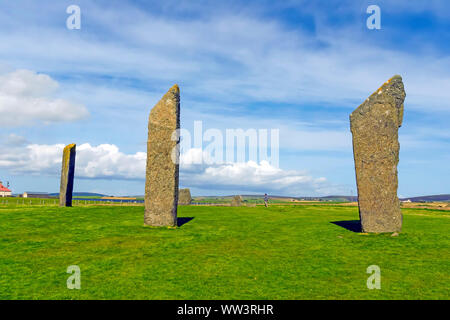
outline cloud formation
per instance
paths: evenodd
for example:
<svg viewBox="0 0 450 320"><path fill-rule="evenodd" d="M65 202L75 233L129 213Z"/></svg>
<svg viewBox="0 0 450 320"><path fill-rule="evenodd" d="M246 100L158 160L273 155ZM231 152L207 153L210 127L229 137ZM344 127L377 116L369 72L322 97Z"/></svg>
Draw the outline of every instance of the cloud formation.
<svg viewBox="0 0 450 320"><path fill-rule="evenodd" d="M190 149L180 157L180 180L182 185L207 190L211 188L223 190L239 190L251 192L267 192L290 195L310 194L317 193L323 194L337 190L335 186L331 186L324 177L315 178L302 171L292 170L285 170L272 166L266 160L259 163L252 161L236 163L208 164L206 154L199 149ZM124 154L117 146L109 144L102 144L94 147L86 143L77 146L76 171L76 178L89 179L136 180L144 180L145 176L146 153ZM24 174L57 176L60 172L63 144L47 145L30 144L23 148L11 148L0 154L0 168L8 169L12 174Z"/></svg>
<svg viewBox="0 0 450 320"><path fill-rule="evenodd" d="M116 91L126 91L130 78L147 90L162 90L175 80L181 83L187 96L197 100L221 101L225 103L272 102L295 103L322 103L340 107L361 102L386 80L398 72L404 76L408 91L408 102L412 108L423 110L424 103L429 110L448 112L449 92L439 89L450 83L449 70L450 60L433 48L424 51L410 50L391 44L380 45L373 33L369 35L361 30L365 23L362 7L344 4L334 14L338 15L350 9L352 18L349 23L337 28L322 17L333 12L318 10L318 5L303 2L301 6L291 4L293 11L306 10L314 20L314 32L302 26L290 28L276 18L264 16L252 5L237 13L231 9L216 10L217 2L206 2L201 6L187 8L174 2L166 7L184 16L182 10L195 11L198 18L178 19L168 12L161 13L153 7L145 8L124 2L107 11L101 3L85 3L82 7L86 20L97 28L81 29L79 36L59 27L60 19L54 25L32 29L40 20L18 25L5 35L0 50L10 56L11 63L32 58L38 68L70 75L74 73L72 66L76 60L78 73L87 76L81 78L84 82L94 76L102 82L89 82L90 86L116 85L122 80ZM96 35L97 31L105 34L101 38ZM415 9L405 4L402 9ZM0 12L0 26L4 17ZM45 48L39 43L48 43ZM84 92L77 92L82 97Z"/></svg>
<svg viewBox="0 0 450 320"><path fill-rule="evenodd" d="M52 97L59 86L57 82L47 75L43 74L38 74L32 71L22 69L9 73L0 75L0 125L13 127L30 124L40 121L46 124L58 122L67 122L79 120L88 116L88 110L82 105L70 102L66 100Z"/></svg>
<svg viewBox="0 0 450 320"><path fill-rule="evenodd" d="M246 191L251 193L256 192L267 192L287 195L314 194L322 194L328 192L337 191L336 186L332 187L325 177L314 178L305 171L291 170L285 170L272 166L268 161L261 161L259 164L254 161L212 164L209 159L209 155L199 149L192 148L180 157L180 179L184 185L197 188L204 189L234 190Z"/></svg>

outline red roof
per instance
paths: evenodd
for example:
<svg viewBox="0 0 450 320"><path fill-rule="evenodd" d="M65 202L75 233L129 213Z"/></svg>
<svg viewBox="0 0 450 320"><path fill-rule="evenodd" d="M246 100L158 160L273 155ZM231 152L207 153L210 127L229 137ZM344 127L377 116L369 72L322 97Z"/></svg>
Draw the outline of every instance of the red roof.
<svg viewBox="0 0 450 320"><path fill-rule="evenodd" d="M9 190L9 189L5 187L0 183L0 192L11 192L11 190Z"/></svg>

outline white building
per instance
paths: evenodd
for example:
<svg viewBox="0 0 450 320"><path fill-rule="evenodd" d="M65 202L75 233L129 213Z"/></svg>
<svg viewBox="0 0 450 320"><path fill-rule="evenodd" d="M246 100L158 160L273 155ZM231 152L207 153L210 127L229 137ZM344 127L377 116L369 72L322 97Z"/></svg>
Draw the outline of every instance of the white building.
<svg viewBox="0 0 450 320"><path fill-rule="evenodd" d="M2 183L0 180L0 197L8 197L12 196L12 194L11 190L10 190L2 185Z"/></svg>

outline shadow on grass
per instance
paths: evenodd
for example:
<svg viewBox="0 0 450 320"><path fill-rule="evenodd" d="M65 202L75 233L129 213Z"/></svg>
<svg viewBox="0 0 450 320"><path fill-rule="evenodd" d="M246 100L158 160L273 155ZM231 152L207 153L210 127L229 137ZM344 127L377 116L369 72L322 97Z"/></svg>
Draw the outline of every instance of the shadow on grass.
<svg viewBox="0 0 450 320"><path fill-rule="evenodd" d="M353 232L358 233L362 232L362 228L361 225L360 220L351 220L347 221L338 221L330 222L336 225L346 229Z"/></svg>
<svg viewBox="0 0 450 320"><path fill-rule="evenodd" d="M181 217L177 218L177 227L180 227L194 219L194 217Z"/></svg>

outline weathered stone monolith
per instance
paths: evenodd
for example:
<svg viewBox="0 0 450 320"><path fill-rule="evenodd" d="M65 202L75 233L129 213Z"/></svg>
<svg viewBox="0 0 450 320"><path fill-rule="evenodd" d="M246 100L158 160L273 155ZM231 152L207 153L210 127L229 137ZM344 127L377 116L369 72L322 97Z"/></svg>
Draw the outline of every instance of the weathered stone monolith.
<svg viewBox="0 0 450 320"><path fill-rule="evenodd" d="M179 171L179 138L180 118L180 97L178 85L174 85L153 108L150 113L148 127L147 159L146 174L145 197L145 207L144 224L152 226L177 226L177 214Z"/></svg>
<svg viewBox="0 0 450 320"><path fill-rule="evenodd" d="M72 207L72 197L74 181L75 164L76 152L76 144L70 144L65 147L63 151L62 164L61 177L59 199L59 205L65 207Z"/></svg>
<svg viewBox="0 0 450 320"><path fill-rule="evenodd" d="M184 188L186 189L180 189L179 191L178 204L181 205L190 205L192 201L190 190L189 188Z"/></svg>
<svg viewBox="0 0 450 320"><path fill-rule="evenodd" d="M350 115L350 124L353 137L353 148L358 192L359 212L363 232L397 232L401 230L402 224L402 216L397 191L398 186L397 167L399 159L398 129L402 124L405 94L402 78L396 75L385 83Z"/></svg>
<svg viewBox="0 0 450 320"><path fill-rule="evenodd" d="M241 196L239 195L235 195L237 196L234 196L231 202L231 206L237 207L239 206L243 206L243 200Z"/></svg>

